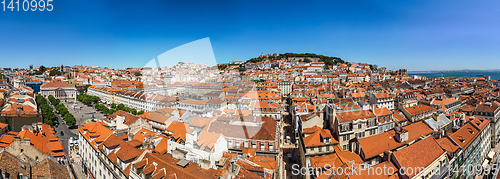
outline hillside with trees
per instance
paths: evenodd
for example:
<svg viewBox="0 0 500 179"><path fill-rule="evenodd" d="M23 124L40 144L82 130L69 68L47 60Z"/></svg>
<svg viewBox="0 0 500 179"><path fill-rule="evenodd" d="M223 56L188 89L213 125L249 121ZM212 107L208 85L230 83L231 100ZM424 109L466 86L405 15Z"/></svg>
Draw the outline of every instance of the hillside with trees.
<svg viewBox="0 0 500 179"><path fill-rule="evenodd" d="M288 59L291 57L303 57L305 62L310 62L312 58L313 59L320 59L317 61L323 62L327 65L331 65L342 64L348 63L347 62L338 57L333 57L321 55L318 55L314 53L283 53L285 54L280 54L277 56L272 56L272 55L267 57L263 56L247 60L245 63L255 63L265 61L272 61L279 60Z"/></svg>

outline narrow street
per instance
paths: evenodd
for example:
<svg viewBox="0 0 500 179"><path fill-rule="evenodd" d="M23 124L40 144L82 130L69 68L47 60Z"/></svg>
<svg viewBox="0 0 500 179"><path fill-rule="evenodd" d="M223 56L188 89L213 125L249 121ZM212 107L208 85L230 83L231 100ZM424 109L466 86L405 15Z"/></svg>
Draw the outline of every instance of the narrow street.
<svg viewBox="0 0 500 179"><path fill-rule="evenodd" d="M71 132L69 128L64 121L64 119L58 114L53 105L49 102L49 106L51 106L54 112L55 115L56 113L57 121L59 124L56 128L54 125L54 127L56 134L56 135L62 143L64 148L64 151L67 155L69 152L69 139L72 137L77 137L78 135L74 133Z"/></svg>
<svg viewBox="0 0 500 179"><path fill-rule="evenodd" d="M61 104L65 105L69 112L75 116L76 126L70 129L65 123L63 118L58 114L53 105L49 103L57 117L58 127L54 126L55 131L57 136L62 143L66 154L67 161L71 164L74 170L74 174L77 179L83 179L88 177L83 170L83 168L81 165L81 158L78 154L78 146L70 147L69 142L70 138L74 137L78 138L78 129L86 120L94 118L95 119L103 119L105 116L96 110L92 107L85 105L79 101L69 100L65 102L61 100ZM76 104L77 109L73 109L72 106Z"/></svg>

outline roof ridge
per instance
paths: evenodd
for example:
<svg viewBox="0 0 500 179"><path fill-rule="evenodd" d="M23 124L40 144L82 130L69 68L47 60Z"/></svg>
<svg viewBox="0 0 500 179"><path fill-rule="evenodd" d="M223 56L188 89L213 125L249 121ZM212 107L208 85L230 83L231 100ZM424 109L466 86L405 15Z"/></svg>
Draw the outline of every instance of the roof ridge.
<svg viewBox="0 0 500 179"><path fill-rule="evenodd" d="M164 163L169 167L172 168L176 168L177 166L171 164L167 162L166 162L160 158L156 156L152 153L148 153L152 156L160 161ZM195 175L191 173L181 169L179 170L177 171L179 171L186 174L186 175L191 176L192 176L195 178L197 178L197 176L193 176L193 175ZM176 173L177 172L173 173L176 174Z"/></svg>

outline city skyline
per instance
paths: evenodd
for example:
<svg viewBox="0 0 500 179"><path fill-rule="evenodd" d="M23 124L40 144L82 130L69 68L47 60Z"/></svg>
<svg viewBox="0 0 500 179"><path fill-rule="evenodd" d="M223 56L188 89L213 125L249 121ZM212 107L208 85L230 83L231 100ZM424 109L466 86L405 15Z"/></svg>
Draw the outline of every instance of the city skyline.
<svg viewBox="0 0 500 179"><path fill-rule="evenodd" d="M35 66L86 65L95 65L113 68L140 67L156 56L175 47L206 37L210 38L217 63L232 61L244 61L262 54L277 53L312 53L339 57L350 62L362 62L386 67L393 70L404 68L410 71L433 70L457 70L466 69L483 70L496 69L500 64L496 50L499 46L500 37L495 33L499 26L495 10L500 3L492 1L469 2L463 1L445 1L369 2L365 1L355 2L290 3L262 2L245 3L237 2L198 2L192 3L155 1L138 4L134 2L95 2L77 1L71 2L55 1L53 12L1 12L0 21L5 27L0 32L3 42L0 46L2 57L2 67L27 68L31 63Z"/></svg>

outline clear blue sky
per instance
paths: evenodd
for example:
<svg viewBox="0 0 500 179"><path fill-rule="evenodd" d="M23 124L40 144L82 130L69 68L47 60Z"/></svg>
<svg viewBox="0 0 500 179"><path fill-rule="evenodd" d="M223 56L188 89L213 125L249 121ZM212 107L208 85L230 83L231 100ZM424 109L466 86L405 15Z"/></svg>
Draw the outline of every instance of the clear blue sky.
<svg viewBox="0 0 500 179"><path fill-rule="evenodd" d="M96 1L66 0L54 0L54 12L0 12L0 67L20 67L27 68L30 64L51 66L83 64L122 68L132 66L142 66L150 60L164 52L183 44L206 37L210 38L217 62L225 62L231 60L246 60L264 53L307 52L340 57L348 61L373 63L393 69L404 68L412 70L496 69L500 69L500 1L427 0L321 1L296 2L292 1L174 1L100 0Z"/></svg>

